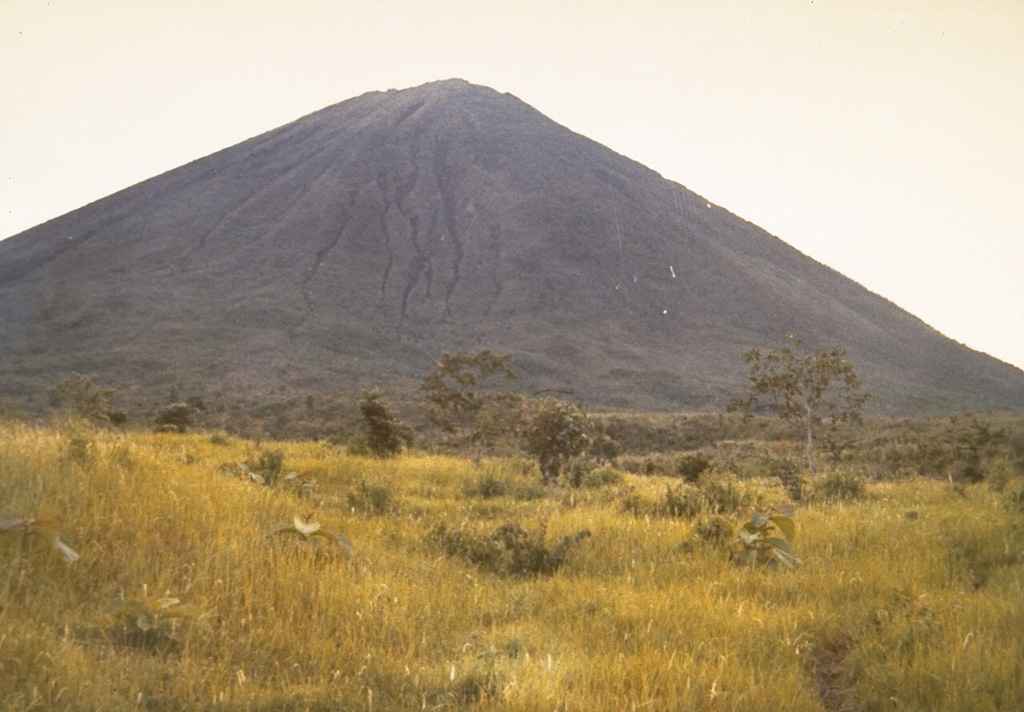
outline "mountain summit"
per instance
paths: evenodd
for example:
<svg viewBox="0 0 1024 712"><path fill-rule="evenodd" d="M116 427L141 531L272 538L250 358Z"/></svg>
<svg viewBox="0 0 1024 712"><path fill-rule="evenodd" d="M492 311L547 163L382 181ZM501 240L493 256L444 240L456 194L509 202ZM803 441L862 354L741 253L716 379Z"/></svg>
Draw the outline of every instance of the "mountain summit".
<svg viewBox="0 0 1024 712"><path fill-rule="evenodd" d="M409 393L443 350L513 352L524 392L557 388L595 408L682 410L720 407L745 388L744 352L752 346L775 347L796 333L810 346L845 345L877 410L905 413L1024 409L1024 372L945 338L915 317L756 227L641 165L560 126L515 97L453 79L401 91L375 92L351 99L107 197L0 243L0 390L28 411L41 408L55 381L77 370L129 394L137 410L166 400L168 391L228 400L267 396L292 399L309 394L350 393L370 384Z"/></svg>

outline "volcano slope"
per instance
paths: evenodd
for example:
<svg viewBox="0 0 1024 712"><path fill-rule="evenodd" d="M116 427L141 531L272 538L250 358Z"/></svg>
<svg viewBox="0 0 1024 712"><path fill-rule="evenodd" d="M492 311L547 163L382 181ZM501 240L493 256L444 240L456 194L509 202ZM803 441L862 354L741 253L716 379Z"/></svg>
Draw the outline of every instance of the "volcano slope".
<svg viewBox="0 0 1024 712"><path fill-rule="evenodd" d="M443 350L513 352L523 392L556 389L595 408L662 410L715 409L745 389L744 351L753 346L776 347L796 333L810 346L844 345L880 412L919 413L1024 409L1024 372L955 343L903 310L674 182L553 122L513 96L454 79L405 90L371 93L351 99L107 197L0 243L0 387L8 401L31 412L44 409L54 382L77 370L126 394L129 410L144 410L176 393L226 400L263 397L297 400L308 394L350 394L370 384L409 395Z"/></svg>

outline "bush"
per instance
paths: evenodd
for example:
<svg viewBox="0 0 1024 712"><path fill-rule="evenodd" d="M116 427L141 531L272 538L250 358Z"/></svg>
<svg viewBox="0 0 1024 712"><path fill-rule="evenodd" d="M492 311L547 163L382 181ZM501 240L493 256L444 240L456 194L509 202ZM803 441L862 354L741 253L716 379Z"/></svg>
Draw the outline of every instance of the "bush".
<svg viewBox="0 0 1024 712"><path fill-rule="evenodd" d="M989 486L994 492L1002 492L1013 478L1015 474L1015 469L1012 463L1006 458L995 458L989 464L987 468L987 478Z"/></svg>
<svg viewBox="0 0 1024 712"><path fill-rule="evenodd" d="M670 469L667 457L662 455L655 456L628 456L620 458L618 461L619 466L625 471L644 476L661 475L668 475Z"/></svg>
<svg viewBox="0 0 1024 712"><path fill-rule="evenodd" d="M222 432L216 432L211 435L209 439L210 444L219 447L227 446L231 444L231 439L226 433L221 431Z"/></svg>
<svg viewBox="0 0 1024 712"><path fill-rule="evenodd" d="M948 474L955 482L963 484L975 484L985 480L985 470L980 460L973 456L968 455L961 459L954 461L949 470Z"/></svg>
<svg viewBox="0 0 1024 712"><path fill-rule="evenodd" d="M675 475L690 483L695 483L699 481L701 475L711 467L711 458L703 453L696 453L694 454L686 454L678 458L675 463L674 471Z"/></svg>
<svg viewBox="0 0 1024 712"><path fill-rule="evenodd" d="M488 499L502 496L506 496L511 492L511 487L509 481L491 472L485 472L480 474L465 487L464 491L467 496L475 496L484 499Z"/></svg>
<svg viewBox="0 0 1024 712"><path fill-rule="evenodd" d="M346 451L349 455L363 457L369 457L371 454L369 443L365 435L361 434L353 434L347 438L345 446Z"/></svg>
<svg viewBox="0 0 1024 712"><path fill-rule="evenodd" d="M197 409L187 403L181 402L168 405L160 410L154 420L154 427L161 432L174 432L183 433L194 426Z"/></svg>
<svg viewBox="0 0 1024 712"><path fill-rule="evenodd" d="M123 410L110 407L110 400L115 396L116 390L102 387L94 383L90 377L75 373L72 377L61 381L56 385L56 389L71 414L84 420L121 425L126 422L127 416Z"/></svg>
<svg viewBox="0 0 1024 712"><path fill-rule="evenodd" d="M392 493L387 487L380 485L369 485L363 481L358 488L348 494L347 501L350 508L355 511L368 515L380 515L392 513L397 510L397 503Z"/></svg>
<svg viewBox="0 0 1024 712"><path fill-rule="evenodd" d="M716 515L701 519L694 524L693 530L694 536L698 541L716 546L726 545L733 537L733 524L727 517Z"/></svg>
<svg viewBox="0 0 1024 712"><path fill-rule="evenodd" d="M90 463L95 449L94 434L87 422L82 420L69 420L62 428L63 443L62 448L62 457L65 461L72 462L84 467Z"/></svg>
<svg viewBox="0 0 1024 712"><path fill-rule="evenodd" d="M616 485L622 482L623 476L622 472L610 465L603 465L592 470L583 477L580 486L586 488L597 488L612 485Z"/></svg>
<svg viewBox="0 0 1024 712"><path fill-rule="evenodd" d="M624 513L627 513L639 518L655 514L657 508L652 500L643 493L632 491L623 498L619 509Z"/></svg>
<svg viewBox="0 0 1024 712"><path fill-rule="evenodd" d="M581 456L569 459L565 466L563 473L567 483L576 488L580 487L585 479L597 468L598 464L596 460L588 456Z"/></svg>
<svg viewBox="0 0 1024 712"><path fill-rule="evenodd" d="M780 564L790 568L800 565L802 561L793 555L790 545L795 536L795 526L790 517L791 513L788 508L750 508L750 520L740 528L737 538L730 544L732 562L751 568L758 566L765 566L769 568L777 568Z"/></svg>
<svg viewBox="0 0 1024 712"><path fill-rule="evenodd" d="M262 478L263 483L269 486L273 486L277 481L283 469L284 459L284 454L282 450L276 450L262 451L255 458L251 457L245 461L244 465L253 473Z"/></svg>
<svg viewBox="0 0 1024 712"><path fill-rule="evenodd" d="M588 422L586 414L577 405L561 402L549 397L534 404L533 411L526 419L523 434L526 452L536 458L545 484L552 484L558 481L563 466L565 462L584 453L590 446L591 440L587 432Z"/></svg>
<svg viewBox="0 0 1024 712"><path fill-rule="evenodd" d="M383 400L383 393L377 389L367 389L362 392L358 405L364 420L365 436L369 450L377 457L386 458L398 454L405 447L411 446L413 439L412 429L400 419L389 404Z"/></svg>
<svg viewBox="0 0 1024 712"><path fill-rule="evenodd" d="M804 497L806 489L804 479L801 473L801 467L792 459L785 457L772 457L766 459L765 464L766 474L779 480L790 498L795 502L801 501Z"/></svg>
<svg viewBox="0 0 1024 712"><path fill-rule="evenodd" d="M682 484L667 487L660 501L653 501L635 492L625 498L621 506L622 511L631 513L637 516L646 516L650 515L691 519L703 513L714 515L729 514L749 503L750 497L742 491L731 481L710 481L698 486Z"/></svg>
<svg viewBox="0 0 1024 712"><path fill-rule="evenodd" d="M1007 498L1009 508L1013 511L1024 513L1024 487L1011 492Z"/></svg>
<svg viewBox="0 0 1024 712"><path fill-rule="evenodd" d="M830 503L859 500L864 497L866 490L865 480L862 476L853 472L841 470L832 470L814 482L812 490L814 499Z"/></svg>
<svg viewBox="0 0 1024 712"><path fill-rule="evenodd" d="M611 464L622 454L622 446L605 432L599 430L593 439L591 450L591 454L600 462Z"/></svg>
<svg viewBox="0 0 1024 712"><path fill-rule="evenodd" d="M887 479L903 479L908 471L923 476L944 476L952 461L952 455L948 446L937 443L899 442L889 444L882 453L881 460Z"/></svg>
<svg viewBox="0 0 1024 712"><path fill-rule="evenodd" d="M516 500L523 501L531 501L541 499L547 496L548 492L540 481L531 480L529 481L523 481L515 482L511 494Z"/></svg>
<svg viewBox="0 0 1024 712"><path fill-rule="evenodd" d="M485 464L475 476L467 480L463 486L463 491L466 496L487 499L499 497L510 497L520 501L530 501L544 498L549 493L540 481L538 468L531 460L511 458Z"/></svg>
<svg viewBox="0 0 1024 712"><path fill-rule="evenodd" d="M702 512L703 502L699 489L686 484L667 488L663 498L654 511L661 516L691 518Z"/></svg>
<svg viewBox="0 0 1024 712"><path fill-rule="evenodd" d="M703 484L699 490L706 509L713 514L720 514L731 513L748 504L749 497L743 492L730 480L711 480Z"/></svg>
<svg viewBox="0 0 1024 712"><path fill-rule="evenodd" d="M475 534L464 529L452 530L441 524L431 532L430 536L446 554L458 556L486 570L505 575L529 575L552 574L564 564L566 554L570 546L590 536L590 532L584 528L575 534L563 536L555 546L549 548L545 543L546 527L542 525L532 533L515 523L508 523L485 535Z"/></svg>

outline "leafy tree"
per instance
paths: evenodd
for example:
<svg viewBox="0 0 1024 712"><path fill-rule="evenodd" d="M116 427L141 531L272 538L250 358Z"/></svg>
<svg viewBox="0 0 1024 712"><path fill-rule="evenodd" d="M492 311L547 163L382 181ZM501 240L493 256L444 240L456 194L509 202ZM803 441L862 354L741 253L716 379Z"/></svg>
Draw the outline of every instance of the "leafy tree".
<svg viewBox="0 0 1024 712"><path fill-rule="evenodd" d="M835 346L829 350L816 349L813 353L800 355L794 349L799 350L803 343L797 338L792 347L762 352L758 347L746 352L745 359L751 368L749 376L750 387L746 397L736 399L729 404L729 410L743 410L749 418L755 405L768 398L781 418L803 421L806 432L806 457L811 474L816 474L813 453L815 427L828 415L834 422L859 420L861 408L870 395L859 393L860 383L852 364L845 360L846 350Z"/></svg>
<svg viewBox="0 0 1024 712"><path fill-rule="evenodd" d="M63 380L57 383L56 388L67 407L76 415L84 419L111 423L117 425L123 424L127 419L124 411L112 408L110 402L116 393L114 389L101 387L94 383L90 377L75 372L72 377Z"/></svg>
<svg viewBox="0 0 1024 712"><path fill-rule="evenodd" d="M537 458L545 485L558 481L562 466L568 459L583 454L590 447L591 439L588 433L589 427L587 416L578 406L551 398L546 398L535 403L532 413L528 414L522 432L527 453Z"/></svg>
<svg viewBox="0 0 1024 712"><path fill-rule="evenodd" d="M364 422L364 427L368 446L371 452L378 457L385 458L400 453L404 445L411 445L413 437L412 429L403 422L388 403L383 400L383 393L378 389L372 388L363 390L358 403Z"/></svg>
<svg viewBox="0 0 1024 712"><path fill-rule="evenodd" d="M509 365L512 355L497 355L486 349L472 355L443 352L441 358L434 365L434 369L424 379L420 389L427 406L427 416L430 422L450 436L454 445L461 446L492 440L503 432L501 424L511 419L500 417L501 411L509 409L518 398L514 393L486 388L485 382L499 376L512 381L517 377Z"/></svg>

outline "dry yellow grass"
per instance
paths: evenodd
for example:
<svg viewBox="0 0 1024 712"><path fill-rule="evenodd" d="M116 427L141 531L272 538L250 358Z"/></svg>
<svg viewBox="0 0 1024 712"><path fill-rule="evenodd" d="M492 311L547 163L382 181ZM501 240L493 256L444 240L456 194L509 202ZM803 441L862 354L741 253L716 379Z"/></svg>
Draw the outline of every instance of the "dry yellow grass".
<svg viewBox="0 0 1024 712"><path fill-rule="evenodd" d="M795 571L748 571L731 565L720 547L682 545L691 537L691 521L623 512L624 497L661 497L669 480L626 476L620 484L587 490L539 489L536 474L516 460L481 462L414 454L383 462L352 457L322 444L269 444L284 453L285 467L317 481L310 497L220 474L220 464L254 457L253 443L206 435L115 434L69 424L48 428L0 424L0 514L56 518L82 558L69 565L39 540L23 551L18 536L7 534L0 553L0 710L333 710L462 709L541 710L1024 710L1024 515L1006 506L1007 497L978 484L960 493L946 483L923 480L871 485L866 498L853 504L799 508L795 550L806 563ZM552 575L529 577L495 573L443 553L432 533L440 526L483 534L512 521L531 531L546 524L548 542L586 528L592 535L571 548L563 567ZM108 613L111 601L144 597L175 597L206 612L202 621L183 620L178 641L126 637ZM301 513L352 539L355 553L269 534ZM363 482L389 501L383 514L365 511ZM769 501L783 496L768 483L742 483L749 495ZM485 498L473 493L484 476L504 495Z"/></svg>

